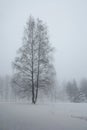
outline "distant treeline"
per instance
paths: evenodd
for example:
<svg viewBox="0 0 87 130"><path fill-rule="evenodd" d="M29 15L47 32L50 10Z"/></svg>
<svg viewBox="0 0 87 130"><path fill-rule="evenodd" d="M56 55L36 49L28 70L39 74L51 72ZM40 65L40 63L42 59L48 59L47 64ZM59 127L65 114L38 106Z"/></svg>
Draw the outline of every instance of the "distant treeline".
<svg viewBox="0 0 87 130"><path fill-rule="evenodd" d="M68 82L66 85L66 91L69 101L74 102L87 102L87 79L82 79L80 83L79 84L78 86L77 83L75 80L72 82Z"/></svg>
<svg viewBox="0 0 87 130"><path fill-rule="evenodd" d="M46 95L44 94L43 96L43 93L40 93L39 98L41 100L47 99L51 101L55 101L58 102L56 101L72 102L80 103L81 102L87 102L87 79L83 79L78 83L75 81L77 80L69 81L60 85L59 87L58 83L55 88L54 86L52 92L51 90L49 95L49 93L46 93ZM17 94L13 86L12 85L11 79L13 79L9 76L1 77L0 75L0 101L14 101L18 100L17 101L20 99L21 100L26 99L28 101L30 100L24 97L26 96L23 97L23 94L22 96L18 95L18 92Z"/></svg>

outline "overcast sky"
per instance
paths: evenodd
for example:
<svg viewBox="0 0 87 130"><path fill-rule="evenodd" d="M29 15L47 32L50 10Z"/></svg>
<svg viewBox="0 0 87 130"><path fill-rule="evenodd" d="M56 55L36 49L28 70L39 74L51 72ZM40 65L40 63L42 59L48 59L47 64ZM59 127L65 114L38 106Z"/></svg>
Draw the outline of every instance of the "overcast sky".
<svg viewBox="0 0 87 130"><path fill-rule="evenodd" d="M55 55L54 53L55 61L55 66L58 80L62 81L63 80L71 80L75 77L77 81L84 77L87 77L87 0L0 0L0 75L11 74L12 72L11 63L16 55L16 52L20 45L21 45L22 41L24 27L29 16L30 15L34 16L36 18L38 17L44 21L48 26L50 38L50 42L52 43L55 48Z"/></svg>

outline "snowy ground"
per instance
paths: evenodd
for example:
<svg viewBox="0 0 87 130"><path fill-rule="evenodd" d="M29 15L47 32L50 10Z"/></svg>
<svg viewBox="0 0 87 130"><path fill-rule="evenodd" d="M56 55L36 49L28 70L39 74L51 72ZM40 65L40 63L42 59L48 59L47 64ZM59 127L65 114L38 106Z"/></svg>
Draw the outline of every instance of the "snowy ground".
<svg viewBox="0 0 87 130"><path fill-rule="evenodd" d="M47 104L42 104L44 105L38 104L34 105L18 103L0 103L0 130L87 130L87 104L84 103L80 104L67 103Z"/></svg>

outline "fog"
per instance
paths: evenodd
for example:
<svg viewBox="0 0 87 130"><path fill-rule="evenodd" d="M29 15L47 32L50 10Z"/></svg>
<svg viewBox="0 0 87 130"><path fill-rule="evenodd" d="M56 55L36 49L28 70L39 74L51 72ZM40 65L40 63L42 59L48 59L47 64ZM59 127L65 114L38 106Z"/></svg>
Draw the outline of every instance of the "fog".
<svg viewBox="0 0 87 130"><path fill-rule="evenodd" d="M0 0L0 130L63 130L87 130L87 35L87 0ZM24 45L21 49L22 55L18 57L14 60L16 56L18 50L22 44L24 33L24 29L26 27L26 36ZM49 43L49 39L53 47L55 48L54 53L54 58L52 65L50 59L50 54L49 54L52 49ZM12 70L12 64L13 60L16 71ZM28 26L25 25L29 18ZM38 17L42 22L39 20L35 21ZM49 37L47 36L49 32ZM56 69L56 74L54 73Z"/></svg>
<svg viewBox="0 0 87 130"><path fill-rule="evenodd" d="M12 74L12 68L11 64L14 59L17 50L21 44L23 35L24 27L29 16L29 15L33 15L36 19L38 17L48 24L50 41L52 43L55 48L54 58L56 71L57 73L57 77L58 81L68 80L72 80L74 77L77 81L84 77L87 77L87 25L87 1L85 0L56 0L43 0L45 1L37 0L38 1L32 0L0 0L0 52L0 75Z"/></svg>

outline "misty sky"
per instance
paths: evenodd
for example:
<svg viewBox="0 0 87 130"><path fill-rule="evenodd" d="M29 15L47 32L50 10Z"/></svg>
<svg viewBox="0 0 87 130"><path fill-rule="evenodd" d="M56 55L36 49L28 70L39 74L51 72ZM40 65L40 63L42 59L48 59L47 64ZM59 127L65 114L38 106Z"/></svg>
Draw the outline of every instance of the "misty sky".
<svg viewBox="0 0 87 130"><path fill-rule="evenodd" d="M16 52L20 45L21 45L22 41L24 27L29 16L30 15L34 16L36 18L38 17L44 21L48 26L49 31L50 41L55 48L55 54L54 52L55 60L55 66L57 74L57 79L61 81L64 80L70 80L74 78L76 78L76 80L78 80L84 77L87 77L87 0L0 0L0 75L11 74L12 72L12 68L11 64L14 59L15 55L16 57Z"/></svg>

